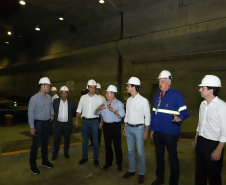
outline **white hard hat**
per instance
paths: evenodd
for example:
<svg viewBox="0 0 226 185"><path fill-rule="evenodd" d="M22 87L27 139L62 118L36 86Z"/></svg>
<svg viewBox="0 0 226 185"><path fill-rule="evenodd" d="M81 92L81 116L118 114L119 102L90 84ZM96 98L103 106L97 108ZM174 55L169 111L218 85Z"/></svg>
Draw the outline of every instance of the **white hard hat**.
<svg viewBox="0 0 226 185"><path fill-rule="evenodd" d="M55 87L51 87L50 91L57 91L57 88Z"/></svg>
<svg viewBox="0 0 226 185"><path fill-rule="evenodd" d="M98 82L96 85L96 88L101 89L101 86Z"/></svg>
<svg viewBox="0 0 226 185"><path fill-rule="evenodd" d="M48 77L43 77L39 80L39 84L51 84L51 83Z"/></svg>
<svg viewBox="0 0 226 185"><path fill-rule="evenodd" d="M140 80L136 77L131 77L128 82L127 84L139 85L140 86L141 85Z"/></svg>
<svg viewBox="0 0 226 185"><path fill-rule="evenodd" d="M90 85L96 86L97 85L95 80L92 79L88 81L87 86L92 86Z"/></svg>
<svg viewBox="0 0 226 185"><path fill-rule="evenodd" d="M69 92L69 91L68 87L64 86L63 85L60 89L60 93L61 91L65 91Z"/></svg>
<svg viewBox="0 0 226 185"><path fill-rule="evenodd" d="M206 75L202 80L201 84L198 86L216 87L221 87L221 81L217 76L211 75Z"/></svg>
<svg viewBox="0 0 226 185"><path fill-rule="evenodd" d="M170 72L166 70L164 70L158 75L160 76L156 79L159 79L166 78L171 80L172 78L172 76Z"/></svg>
<svg viewBox="0 0 226 185"><path fill-rule="evenodd" d="M106 91L114 92L117 93L117 87L113 85L109 85Z"/></svg>

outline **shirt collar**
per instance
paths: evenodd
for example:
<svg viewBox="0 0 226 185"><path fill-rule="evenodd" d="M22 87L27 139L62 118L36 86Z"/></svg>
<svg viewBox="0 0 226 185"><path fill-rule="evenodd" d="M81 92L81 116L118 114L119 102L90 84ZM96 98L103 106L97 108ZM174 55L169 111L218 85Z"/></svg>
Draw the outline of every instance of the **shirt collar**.
<svg viewBox="0 0 226 185"><path fill-rule="evenodd" d="M172 89L172 87L170 87L166 92L165 90L165 94L168 94Z"/></svg>
<svg viewBox="0 0 226 185"><path fill-rule="evenodd" d="M131 94L131 97L134 99L140 96L139 92L134 98Z"/></svg>
<svg viewBox="0 0 226 185"><path fill-rule="evenodd" d="M210 103L210 104L213 103L217 103L219 100L218 96L216 96ZM207 101L205 100L204 99L204 104L206 104L207 106Z"/></svg>
<svg viewBox="0 0 226 185"><path fill-rule="evenodd" d="M61 97L60 101L63 103L68 103L67 102L67 98L65 102L63 102L62 98Z"/></svg>
<svg viewBox="0 0 226 185"><path fill-rule="evenodd" d="M43 95L39 90L38 94L41 96L43 96ZM46 96L47 96L46 92L45 95Z"/></svg>

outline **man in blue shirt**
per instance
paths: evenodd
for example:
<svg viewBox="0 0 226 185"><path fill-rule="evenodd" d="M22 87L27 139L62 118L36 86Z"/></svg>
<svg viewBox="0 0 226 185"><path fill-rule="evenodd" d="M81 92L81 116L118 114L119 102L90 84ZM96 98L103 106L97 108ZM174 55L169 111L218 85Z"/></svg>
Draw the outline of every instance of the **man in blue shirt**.
<svg viewBox="0 0 226 185"><path fill-rule="evenodd" d="M115 85L111 85L107 88L106 92L106 96L108 101L101 105L96 109L96 114L100 115L101 114L103 118L104 123L103 126L103 130L105 142L106 163L103 167L104 171L110 167L108 166L112 166L113 159L112 140L114 147L115 151L116 161L118 167L118 171L122 171L122 160L123 160L121 144L121 119L125 116L125 112L123 103L115 98L116 92L117 94L117 89ZM100 126L100 130L102 126L102 124L101 123Z"/></svg>
<svg viewBox="0 0 226 185"><path fill-rule="evenodd" d="M156 149L156 158L157 166L156 173L157 179L151 185L157 185L164 184L165 163L164 162L165 150L165 146L167 148L169 156L170 166L170 174L169 185L178 185L179 177L179 160L177 154L177 146L178 136L180 133L180 126L183 121L189 116L188 111L186 106L182 95L179 91L172 89L171 84L172 77L170 72L164 69L160 74L158 78L159 80L159 84L160 92L155 96L155 100L153 106L153 110L151 120L151 128L150 126L151 134L151 140L153 138Z"/></svg>
<svg viewBox="0 0 226 185"><path fill-rule="evenodd" d="M40 91L36 94L32 96L29 102L28 109L28 120L30 127L30 134L34 136L33 138L33 142L31 147L30 156L30 171L34 174L39 174L40 172L37 166L36 162L38 149L40 141L41 141L42 162L42 166L49 168L53 168L53 165L49 162L48 157L48 139L50 132L51 122L53 119L54 112L52 104L52 100L50 95L48 95L50 88L50 83L51 85L49 78L45 77L44 77L39 80L39 83Z"/></svg>

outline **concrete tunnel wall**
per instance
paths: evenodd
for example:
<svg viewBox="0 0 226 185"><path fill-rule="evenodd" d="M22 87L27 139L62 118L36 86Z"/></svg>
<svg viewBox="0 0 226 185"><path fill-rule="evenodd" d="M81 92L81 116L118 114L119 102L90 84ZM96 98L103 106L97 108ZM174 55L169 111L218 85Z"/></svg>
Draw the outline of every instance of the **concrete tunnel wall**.
<svg viewBox="0 0 226 185"><path fill-rule="evenodd" d="M43 44L45 39L41 40L41 36L33 40L33 47L27 51L23 48L17 52L16 56L21 56L19 51L24 52L24 57L18 58L18 63L8 65L8 67L0 69L0 88L1 96L11 97L9 96L29 97L38 91L37 86L38 81L41 76L48 76L53 84L58 89L68 81L75 81L75 90L70 92L70 96L77 104L81 95L80 90L85 89L88 79L93 78L102 85L102 95L109 84L113 84L121 89L121 97L117 97L124 102L124 92L126 88L126 83L131 76L137 76L141 81L141 86L140 93L149 100L152 105L154 96L158 89L158 83L157 78L160 72L165 69L171 71L173 78L172 84L174 88L179 90L183 95L191 115L197 116L200 103L203 100L198 91L198 85L206 74L213 74L219 76L222 81L222 88L220 94L221 99L226 100L226 80L225 76L226 68L226 15L226 5L225 1L221 0L214 1L212 0L185 6L178 6L178 2L173 0L165 2L157 2L147 7L141 12L132 12L125 13L124 22L124 39L118 39L119 33L116 28L111 32L102 32L103 36L101 42L96 38L100 36L101 24L92 24L94 28L100 27L98 33L92 34L92 30L87 30L86 33L92 41L92 46L88 46L87 40L83 42L80 39L77 44L79 43L84 47L77 49L78 45L74 44L73 36L65 33L63 29L56 33L52 38L48 40L48 45ZM12 57L8 55L1 60L1 64L12 61ZM119 22L116 16L112 23L111 28L115 27L119 28ZM38 53L38 48L42 46L47 48L42 49L42 53ZM122 57L122 63L119 62L119 53ZM36 52L35 57L30 54ZM185 4L191 1L184 1ZM63 31L64 36L60 35ZM84 34L82 38L86 38Z"/></svg>

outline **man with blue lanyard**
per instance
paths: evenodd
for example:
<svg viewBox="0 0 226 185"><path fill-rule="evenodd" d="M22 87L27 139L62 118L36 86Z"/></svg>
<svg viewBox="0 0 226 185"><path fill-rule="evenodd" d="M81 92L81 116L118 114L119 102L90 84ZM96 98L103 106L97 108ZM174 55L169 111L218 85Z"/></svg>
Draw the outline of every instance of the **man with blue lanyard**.
<svg viewBox="0 0 226 185"><path fill-rule="evenodd" d="M179 160L177 154L177 146L178 136L180 133L180 125L185 119L189 117L189 114L182 95L179 91L172 89L171 84L172 76L170 72L166 70L163 70L158 77L159 81L159 85L160 91L155 97L152 114L150 127L151 133L151 138L154 142L156 150L156 158L157 166L156 173L157 179L151 185L157 185L164 184L165 162L164 164L165 148L166 147L169 155L170 167L170 174L169 185L178 185L179 177Z"/></svg>
<svg viewBox="0 0 226 185"><path fill-rule="evenodd" d="M38 149L40 141L41 141L42 164L42 166L49 168L53 168L53 166L48 160L48 140L50 132L51 125L51 121L52 121L54 117L54 113L51 96L48 94L50 89L50 83L51 85L49 78L45 77L44 77L39 80L39 83L40 91L36 94L32 96L29 102L28 109L28 120L30 127L30 134L34 136L33 138L33 142L31 147L30 156L30 171L34 174L39 174L40 172L37 166L36 162Z"/></svg>
<svg viewBox="0 0 226 185"><path fill-rule="evenodd" d="M96 109L96 114L99 115L101 114L103 118L104 123L100 124L100 129L103 125L104 138L105 142L105 146L106 162L103 168L105 170L112 166L113 159L112 140L113 142L114 148L115 150L116 162L118 166L118 171L122 171L122 160L123 160L121 144L121 119L125 116L125 112L123 103L120 101L116 99L117 87L113 85L109 85L106 91L106 96L108 101L101 105Z"/></svg>

